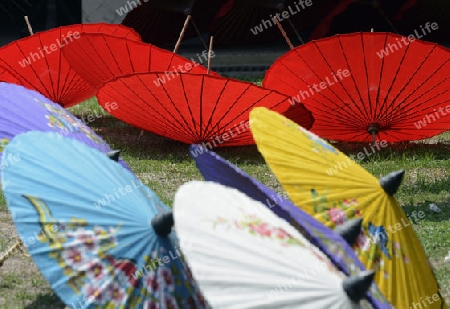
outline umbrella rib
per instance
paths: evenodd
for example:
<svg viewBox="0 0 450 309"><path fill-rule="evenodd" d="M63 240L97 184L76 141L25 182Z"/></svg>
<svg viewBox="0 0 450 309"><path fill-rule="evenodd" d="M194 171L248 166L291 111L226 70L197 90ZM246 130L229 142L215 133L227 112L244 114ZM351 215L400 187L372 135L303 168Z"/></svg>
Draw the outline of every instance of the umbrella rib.
<svg viewBox="0 0 450 309"><path fill-rule="evenodd" d="M120 83L125 87L131 90L131 91L136 97L140 98L142 102L144 102L146 106L152 110L163 119L165 119L165 116L160 113L156 110L154 109L152 105L147 103L147 99L146 101L145 98L141 97L139 93L136 92L133 88L128 86L123 79L119 79ZM137 113L136 118L138 118L144 120L148 120L148 117L144 115L148 115L147 111L139 104L135 106L138 107L141 111L141 113ZM168 123L166 122L164 123L163 123L162 127L167 127L167 125L171 126L177 129L180 127L176 127L173 123L166 124ZM117 91L116 89L111 89L113 90L118 94L125 98L126 101L129 98L122 94ZM159 101L151 91L147 88L150 94L151 94L155 101L159 103ZM144 88L146 88L146 84L141 80L139 75L139 80L142 84ZM168 113L172 119L176 122L171 113L168 112ZM155 122L155 118L152 120ZM162 107L165 109L163 105Z"/></svg>
<svg viewBox="0 0 450 309"><path fill-rule="evenodd" d="M178 121L164 106L159 100L156 100L159 104L172 118L178 125L177 128L181 131L188 133L191 138L192 138L197 135L191 130L190 132L189 127L190 127L183 115L178 108L168 91L164 84L162 86L166 94L169 101L175 109L178 114L180 117L184 122L185 127L183 127L182 123L178 122ZM180 76L180 80L182 87L183 93L186 101L185 101L192 118L193 124L195 127L195 122L192 111L191 111L188 98L187 98L183 79L181 75Z"/></svg>
<svg viewBox="0 0 450 309"><path fill-rule="evenodd" d="M363 51L364 59L364 70L366 78L366 86L368 90L369 88L369 80L367 63L365 55L366 55L366 53L364 43L364 38L362 34L362 32L360 36L361 38L361 46ZM367 91L367 100L369 111L369 117L367 114L366 104L363 104L364 109L366 113L366 115L369 121L372 121L372 101L370 97L370 93L371 92Z"/></svg>
<svg viewBox="0 0 450 309"><path fill-rule="evenodd" d="M216 111L221 99L221 95L222 96L229 81L229 79L226 79L226 80L220 91L218 98L211 113L211 117L210 117L206 126L205 125L205 130L209 130L207 132L208 136L210 133L211 135L214 128L211 128L212 118Z"/></svg>
<svg viewBox="0 0 450 309"><path fill-rule="evenodd" d="M360 114L362 116L366 116L366 121L370 121L368 117L367 119L367 114L365 108L361 109L361 107L353 98L344 86L342 85L343 88L346 92L354 105L356 109ZM338 42L344 59L347 67L350 68L350 64L346 55L344 47L342 43L341 36L338 35ZM350 75L352 80L359 97L359 100L361 103L364 102L361 95L359 88L353 75L351 73ZM350 104L346 104L349 109L350 110L346 113L352 117L350 118L354 118L353 110L350 108Z"/></svg>
<svg viewBox="0 0 450 309"><path fill-rule="evenodd" d="M401 93L402 94L405 90L406 88L411 82L420 70L430 56L433 52L435 50L435 46L433 46L433 47L425 57L420 64L418 68L412 75L407 82L403 84L403 86L400 91L393 100L393 104L396 103L397 100ZM407 96L406 99L408 98L420 88L421 87L416 87L414 91ZM400 108L400 104L398 104L397 103L398 108ZM426 80L427 81L430 77ZM396 110L397 108L397 107L395 108ZM447 62L449 61L448 59Z"/></svg>
<svg viewBox="0 0 450 309"><path fill-rule="evenodd" d="M331 99L321 92L318 93L330 101L334 106L337 110L337 113L342 113L342 115L348 114L353 116L355 114L352 110L352 105L348 104L344 107L336 103ZM323 60L328 66L328 67L332 72L332 68L331 66L317 44L318 43L314 41L313 43L316 48L318 52L321 56ZM352 101L353 101L355 107L359 110L358 106L351 96L350 95L347 90L343 85L341 81L339 81L339 83L342 88L348 96L348 98ZM336 94L332 87L326 88L335 95L340 101L345 102L345 100L340 97L340 96ZM347 65L349 64L347 58L345 57L345 53L339 37L339 42L341 50ZM310 70L312 72L320 79L320 77L309 65L306 61L302 59L307 66ZM349 112L345 112L346 107L347 108L351 111ZM322 101L321 104L323 104Z"/></svg>
<svg viewBox="0 0 450 309"><path fill-rule="evenodd" d="M201 85L200 92L200 104L199 113L200 111L199 120L200 118L199 122L200 138L202 139L204 138L202 134L203 120L203 93L204 81L205 75L202 75ZM183 89L184 91L184 86Z"/></svg>
<svg viewBox="0 0 450 309"><path fill-rule="evenodd" d="M424 66L427 61L435 50L436 46L433 46L433 47L425 58L424 58L419 67L413 74L399 94L395 97L394 102L398 99L399 95L404 91L406 87L414 78L419 71L422 66ZM417 87L404 99L404 102L408 99L415 93L427 82L450 61L450 57L437 69L431 74ZM402 104L397 104L397 105L393 111L394 112L398 114L400 114L404 111L406 107L402 106L400 105ZM438 85L433 85L432 89L436 87ZM441 82L441 83L445 81L445 80ZM414 99L413 102L415 101Z"/></svg>
<svg viewBox="0 0 450 309"><path fill-rule="evenodd" d="M392 109L394 105L393 102L387 103L388 98L389 96L387 95L384 100L382 106L382 110L380 110L380 114L379 121L383 121L383 120L386 116L392 114L389 111L391 107ZM397 80L398 75L405 60L410 45L408 44L400 62L398 65L394 78L390 84L390 85L387 92L388 94L391 93L393 86ZM386 34L386 38L384 46L386 46L388 37Z"/></svg>
<svg viewBox="0 0 450 309"><path fill-rule="evenodd" d="M382 84L384 68L385 64L385 60L384 56L381 60L381 68L379 78L380 76L379 81L378 83L379 87L378 86L375 102L375 114L374 114L372 119L375 121L375 119L378 119L379 115L380 115L379 110L380 105L378 105L382 102L379 102L380 96L381 87L380 86ZM386 46L387 34L385 34L385 42L384 46Z"/></svg>
<svg viewBox="0 0 450 309"><path fill-rule="evenodd" d="M243 96L253 85L254 84L248 83L247 87L245 89L229 106L229 108L222 116L217 122L217 123L211 130L215 129L217 133L218 132L222 131L227 125L233 121L242 114L242 113L235 117L227 123L223 124L225 125L220 125L220 124L231 111L236 104ZM250 109L255 103L251 104L246 110ZM228 82L227 85L228 87Z"/></svg>
<svg viewBox="0 0 450 309"><path fill-rule="evenodd" d="M192 123L192 127L193 127L190 132L191 138L197 140L201 139L201 136L197 133L199 133L196 128L197 122L193 111L191 108L190 101L186 93L186 88L185 83L183 79L183 76L187 76L191 78L192 78L196 75L179 75L183 93L185 99L185 103L190 115ZM170 100L170 101L176 110L181 119L185 122L186 130L191 127L190 126L187 122L184 116L181 112L177 107L175 103L169 95L168 96ZM200 88L201 86L200 93L200 99L201 101L201 96L202 90L204 86L202 81ZM200 121L199 125L201 128L201 118ZM201 112L201 102L200 104L200 114ZM200 133L201 135L201 131L200 129Z"/></svg>

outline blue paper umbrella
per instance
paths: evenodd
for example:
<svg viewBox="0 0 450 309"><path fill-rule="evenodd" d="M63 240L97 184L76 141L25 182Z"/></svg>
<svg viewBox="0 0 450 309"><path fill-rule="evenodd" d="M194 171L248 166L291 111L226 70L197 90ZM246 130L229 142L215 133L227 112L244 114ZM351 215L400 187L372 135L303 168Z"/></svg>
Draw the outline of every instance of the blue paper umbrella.
<svg viewBox="0 0 450 309"><path fill-rule="evenodd" d="M276 214L288 222L295 227L313 244L329 257L335 266L347 275L352 276L366 269L354 252L349 244L357 239L360 233L361 227L361 220L350 221L348 225L344 226L336 232L327 227L291 203L291 202L250 176L245 173L237 167L213 152L199 145L190 145L190 155L195 161L198 168L206 181L212 181L228 187L234 188L244 193L251 198L262 203L269 208ZM392 308L391 304L384 297L374 282L367 295L370 302L377 308Z"/></svg>
<svg viewBox="0 0 450 309"><path fill-rule="evenodd" d="M125 168L130 169L122 160L118 158L118 152L112 152L111 148L93 131L85 124L59 105L54 103L36 91L30 90L18 85L4 83L0 83L0 161L2 158L2 150L5 146L15 135L31 131L48 131L58 133L60 137L74 138L104 153L108 153L113 159L118 160ZM14 158L9 157L7 161L11 164ZM92 114L87 120L94 119Z"/></svg>
<svg viewBox="0 0 450 309"><path fill-rule="evenodd" d="M173 218L169 210L150 189L137 180L135 176L119 164L100 152L73 139L62 138L55 133L45 132L28 132L15 137L4 149L4 155L17 158L13 165L2 164L2 187L16 228L34 261L62 301L73 308L208 308L185 262L175 234L172 230Z"/></svg>

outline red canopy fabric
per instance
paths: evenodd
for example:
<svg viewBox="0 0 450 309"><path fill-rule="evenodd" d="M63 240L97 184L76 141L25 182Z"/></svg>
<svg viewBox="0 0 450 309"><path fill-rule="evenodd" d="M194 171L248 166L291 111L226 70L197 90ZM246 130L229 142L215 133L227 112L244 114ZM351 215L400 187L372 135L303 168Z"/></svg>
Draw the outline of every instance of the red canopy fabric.
<svg viewBox="0 0 450 309"><path fill-rule="evenodd" d="M207 69L198 63L206 64L208 56L205 52L192 59L188 59L150 44L145 43L103 34L90 34L86 33L81 35L80 39L63 48L63 54L72 67L88 82L95 88L99 86L104 82L116 77L123 75L136 73L156 71L176 71L179 73L187 72L196 73L206 73ZM213 71L211 74L216 75Z"/></svg>
<svg viewBox="0 0 450 309"><path fill-rule="evenodd" d="M61 46L69 46L77 41L80 34L84 32L98 32L107 33L116 36L126 37L133 40L140 40L139 35L132 29L120 25L100 24L88 24L64 26L43 32L37 33L28 37L15 41L1 48L0 49L0 66L4 67L8 72L7 74L0 73L0 80L7 82L19 84L29 89L36 90L48 98L64 107L72 106L85 100L95 95L95 90L77 74L65 60L62 56L61 51Z"/></svg>
<svg viewBox="0 0 450 309"><path fill-rule="evenodd" d="M450 129L450 50L436 44L415 40L411 42L404 37L388 33L355 33L340 35L311 42L296 48L279 58L266 73L263 83L264 87L282 92L293 97L294 102L299 101L312 111L315 121L311 131L324 138L332 140L363 142L372 142L371 131L377 132L377 139L389 142L417 140L431 137Z"/></svg>
<svg viewBox="0 0 450 309"><path fill-rule="evenodd" d="M0 82L6 82L16 84L20 84L20 82L15 76L10 73L9 72L9 71L2 67L0 67Z"/></svg>
<svg viewBox="0 0 450 309"><path fill-rule="evenodd" d="M174 74L172 79L164 84L159 84L157 80L166 74L162 72L154 73L140 73L119 77L105 83L98 89L97 96L99 102L102 107L114 116L132 125L159 135L188 144L204 143L204 146L210 149L215 147L247 145L254 144L248 121L251 109L260 106L266 107L278 112L284 112L290 105L290 98L275 91L263 88L251 83L221 77L202 74ZM313 119L309 111L300 104L297 110L303 112L302 125L307 128L311 127Z"/></svg>

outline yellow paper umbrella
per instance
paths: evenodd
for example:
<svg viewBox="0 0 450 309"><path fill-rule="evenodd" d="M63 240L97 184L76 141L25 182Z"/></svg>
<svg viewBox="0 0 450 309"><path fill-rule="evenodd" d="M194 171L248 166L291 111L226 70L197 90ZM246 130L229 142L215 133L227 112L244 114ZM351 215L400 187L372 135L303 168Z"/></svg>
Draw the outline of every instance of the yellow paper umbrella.
<svg viewBox="0 0 450 309"><path fill-rule="evenodd" d="M358 255L367 268L376 270L376 282L387 299L397 308L403 309L421 307L431 309L445 308L445 302L439 291L439 286L427 259L426 255L406 215L393 196L397 190L403 177L403 171L391 173L379 180L351 159L317 136L277 113L264 108L254 108L250 115L250 125L257 147L295 205L312 215L318 220L332 228L339 226L351 218L362 217L363 221L361 233L354 247ZM381 146L377 144L374 148Z"/></svg>

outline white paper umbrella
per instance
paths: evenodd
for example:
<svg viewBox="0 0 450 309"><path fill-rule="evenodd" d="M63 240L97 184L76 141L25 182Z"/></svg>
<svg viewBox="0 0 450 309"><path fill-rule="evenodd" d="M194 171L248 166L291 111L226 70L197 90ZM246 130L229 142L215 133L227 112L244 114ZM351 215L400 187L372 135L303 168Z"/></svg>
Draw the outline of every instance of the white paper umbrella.
<svg viewBox="0 0 450 309"><path fill-rule="evenodd" d="M174 206L174 216L175 226L187 261L206 298L213 308L231 308L235 309L262 308L342 309L347 308L372 308L364 298L373 278L373 272L364 272L355 277L347 277L336 269L324 254L314 246L294 228L274 214L261 203L253 200L239 191L215 183L194 181L181 186L175 197Z"/></svg>

